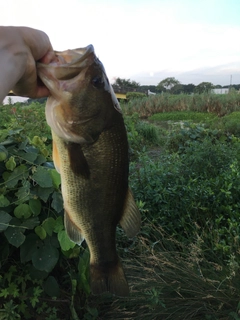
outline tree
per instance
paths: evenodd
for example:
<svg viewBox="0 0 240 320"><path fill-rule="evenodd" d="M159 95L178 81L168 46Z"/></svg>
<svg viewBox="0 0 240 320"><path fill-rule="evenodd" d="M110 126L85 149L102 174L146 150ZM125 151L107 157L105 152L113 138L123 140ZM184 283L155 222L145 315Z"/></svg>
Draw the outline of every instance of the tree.
<svg viewBox="0 0 240 320"><path fill-rule="evenodd" d="M115 83L114 81L113 86L124 87L134 88L138 88L140 85L141 84L135 81L131 81L130 79L116 78Z"/></svg>
<svg viewBox="0 0 240 320"><path fill-rule="evenodd" d="M200 83L197 87L196 85L194 92L197 93L207 93L214 87L212 83L208 82L204 82Z"/></svg>
<svg viewBox="0 0 240 320"><path fill-rule="evenodd" d="M10 97L8 97L8 105L12 105L13 103L12 102L12 98Z"/></svg>
<svg viewBox="0 0 240 320"><path fill-rule="evenodd" d="M180 81L179 81L173 77L170 77L166 78L160 82L159 82L157 86L159 87L163 87L168 90L170 90L175 86L180 84Z"/></svg>
<svg viewBox="0 0 240 320"><path fill-rule="evenodd" d="M188 85L183 85L183 92L187 94L191 94L194 93L194 90L196 86L193 84L186 84Z"/></svg>
<svg viewBox="0 0 240 320"><path fill-rule="evenodd" d="M183 85L179 84L177 84L173 86L170 91L172 94L178 94L182 93L184 88Z"/></svg>

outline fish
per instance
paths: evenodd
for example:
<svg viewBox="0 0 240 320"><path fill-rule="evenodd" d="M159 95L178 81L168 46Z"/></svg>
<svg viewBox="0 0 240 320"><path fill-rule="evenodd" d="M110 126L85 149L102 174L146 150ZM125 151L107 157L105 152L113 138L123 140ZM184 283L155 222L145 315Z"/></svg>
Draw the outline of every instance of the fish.
<svg viewBox="0 0 240 320"><path fill-rule="evenodd" d="M110 84L103 65L96 55L92 44L86 47L59 52L55 51L56 58L48 64L37 63L38 76L50 92L46 105L45 111L47 123L51 128L53 144L53 162L61 177L61 188L64 206L64 221L66 232L71 240L80 245L85 240L88 246L90 254L90 285L92 294L101 294L105 292L109 292L117 296L124 297L129 295L129 286L116 247L116 229L119 223L129 238L133 238L139 231L141 223L140 213L136 204L131 190L128 184L129 174L129 162L127 133L119 103Z"/></svg>

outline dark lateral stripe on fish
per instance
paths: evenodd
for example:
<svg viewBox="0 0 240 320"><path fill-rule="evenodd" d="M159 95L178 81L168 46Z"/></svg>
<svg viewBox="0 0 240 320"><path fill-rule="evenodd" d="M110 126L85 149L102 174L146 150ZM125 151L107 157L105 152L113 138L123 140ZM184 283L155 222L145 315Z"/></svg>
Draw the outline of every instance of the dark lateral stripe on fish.
<svg viewBox="0 0 240 320"><path fill-rule="evenodd" d="M86 179L88 179L90 176L90 172L88 164L86 159L83 153L82 148L80 144L74 143L69 142L68 144L67 142L67 147L69 156L70 166L74 174L84 177Z"/></svg>

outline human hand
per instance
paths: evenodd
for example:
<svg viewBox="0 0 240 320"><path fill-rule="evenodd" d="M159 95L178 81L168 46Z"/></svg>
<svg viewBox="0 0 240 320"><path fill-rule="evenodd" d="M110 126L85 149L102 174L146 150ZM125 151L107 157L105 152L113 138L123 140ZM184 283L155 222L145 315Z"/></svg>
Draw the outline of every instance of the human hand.
<svg viewBox="0 0 240 320"><path fill-rule="evenodd" d="M52 46L48 37L44 32L34 29L26 27L0 27L0 64L1 68L2 80L6 83L5 87L13 91L16 95L25 96L33 98L37 98L47 96L49 95L49 91L40 80L37 75L36 62L40 61L46 64L50 63L55 56Z"/></svg>

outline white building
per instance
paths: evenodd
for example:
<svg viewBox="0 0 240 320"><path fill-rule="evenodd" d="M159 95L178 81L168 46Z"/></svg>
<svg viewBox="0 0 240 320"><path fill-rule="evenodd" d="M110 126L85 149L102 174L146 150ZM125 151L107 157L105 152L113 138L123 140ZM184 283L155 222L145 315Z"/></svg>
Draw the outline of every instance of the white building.
<svg viewBox="0 0 240 320"><path fill-rule="evenodd" d="M229 92L229 88L218 88L216 89L212 89L212 93L219 94L228 94Z"/></svg>

